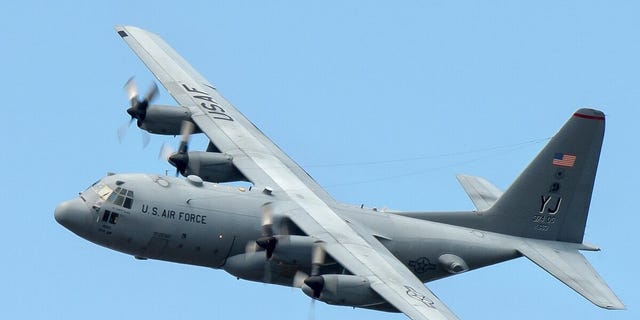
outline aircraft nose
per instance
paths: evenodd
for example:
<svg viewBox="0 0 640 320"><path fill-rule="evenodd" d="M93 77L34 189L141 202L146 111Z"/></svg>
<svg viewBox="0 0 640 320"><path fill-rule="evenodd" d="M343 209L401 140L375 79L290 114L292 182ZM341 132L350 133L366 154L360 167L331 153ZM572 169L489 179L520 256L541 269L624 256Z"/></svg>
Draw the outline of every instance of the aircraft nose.
<svg viewBox="0 0 640 320"><path fill-rule="evenodd" d="M75 198L75 199L63 202L56 207L54 214L55 220L64 227L75 233L81 233L87 226L86 222L89 216L89 210L83 201L79 198Z"/></svg>

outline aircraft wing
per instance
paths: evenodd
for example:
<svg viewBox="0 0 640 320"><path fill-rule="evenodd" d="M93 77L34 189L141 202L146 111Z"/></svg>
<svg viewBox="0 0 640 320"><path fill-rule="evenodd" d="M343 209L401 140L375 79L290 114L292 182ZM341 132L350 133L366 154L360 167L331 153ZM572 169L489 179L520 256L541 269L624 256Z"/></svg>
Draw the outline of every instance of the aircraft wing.
<svg viewBox="0 0 640 320"><path fill-rule="evenodd" d="M412 319L431 320L458 319L406 266L398 260L378 241L370 234L340 217L330 205L334 201L314 180L217 92L214 88L159 36L139 28L128 26L116 26L118 33L141 59L180 105L189 108L193 120L219 150L232 156L235 165L252 183L272 187L272 196L290 200L301 210L289 210L288 215L305 233L323 242L324 250L340 264L354 274L368 279L372 289L392 305Z"/></svg>
<svg viewBox="0 0 640 320"><path fill-rule="evenodd" d="M214 146L221 152L233 157L233 163L251 182L258 186L269 187L277 191L278 186L264 170L265 167L286 170L294 174L298 180L305 184L319 197L328 203L334 200L315 181L312 177L283 152L252 123L222 96L218 92L213 86L158 35L133 26L115 26L116 31L150 70L165 88L180 105L190 110L192 120L208 137Z"/></svg>
<svg viewBox="0 0 640 320"><path fill-rule="evenodd" d="M451 320L459 318L434 294L404 265L396 258L379 242L372 236L363 236L368 245L335 243L326 247L326 251L335 259L353 273L359 275L366 275L371 285L372 289L392 305L412 319L446 319Z"/></svg>

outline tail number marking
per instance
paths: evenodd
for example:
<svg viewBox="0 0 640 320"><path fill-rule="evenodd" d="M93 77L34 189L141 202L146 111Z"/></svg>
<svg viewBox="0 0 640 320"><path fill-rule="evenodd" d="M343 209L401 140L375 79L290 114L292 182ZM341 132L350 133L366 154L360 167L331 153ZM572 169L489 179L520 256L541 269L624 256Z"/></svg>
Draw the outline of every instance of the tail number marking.
<svg viewBox="0 0 640 320"><path fill-rule="evenodd" d="M535 230L545 232L549 230L551 225L557 222L557 214L559 213L562 202L562 197L558 196L546 195L540 195L540 206L537 214L532 216L532 221L535 225Z"/></svg>
<svg viewBox="0 0 640 320"><path fill-rule="evenodd" d="M552 215L556 215L559 211L562 200L562 197L557 197L557 201L556 199L554 204L551 198L554 198L550 195L546 195L548 196L541 195L540 197L541 203L540 208L538 212L542 214L543 213L548 213Z"/></svg>

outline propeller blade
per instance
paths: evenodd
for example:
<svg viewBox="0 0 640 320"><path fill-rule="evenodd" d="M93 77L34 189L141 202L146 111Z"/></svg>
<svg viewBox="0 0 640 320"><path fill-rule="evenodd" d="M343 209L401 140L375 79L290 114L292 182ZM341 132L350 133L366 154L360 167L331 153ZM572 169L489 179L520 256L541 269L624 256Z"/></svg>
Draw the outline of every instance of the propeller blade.
<svg viewBox="0 0 640 320"><path fill-rule="evenodd" d="M126 134L127 127L135 120L137 120L137 125L142 128L150 102L158 93L158 86L153 82L143 101L140 101L137 85L133 76L125 83L124 87L130 102L130 106L126 111L131 117L129 124L121 126L118 130L118 137L120 142L122 142ZM150 141L150 137L147 131L142 137L143 148L147 147Z"/></svg>
<svg viewBox="0 0 640 320"><path fill-rule="evenodd" d="M163 143L160 150L158 157L159 159L163 159L167 161L171 155L175 153L175 151L169 144L165 143Z"/></svg>
<svg viewBox="0 0 640 320"><path fill-rule="evenodd" d="M133 121L133 117L131 120L121 125L117 130L117 134L119 142L120 143L122 143L126 135L128 128Z"/></svg>
<svg viewBox="0 0 640 320"><path fill-rule="evenodd" d="M152 83L151 87L147 92L143 100L140 100L137 86L133 77L132 77L125 83L124 87L127 93L130 102L130 106L127 110L127 113L133 118L138 119L138 126L141 127L143 123L146 116L147 110L151 101L157 96L158 92L158 88L156 84Z"/></svg>
<svg viewBox="0 0 640 320"><path fill-rule="evenodd" d="M304 285L304 280L305 280L310 276L304 272L300 271L297 271L294 276L293 279L293 287L298 288L302 288L303 283Z"/></svg>
<svg viewBox="0 0 640 320"><path fill-rule="evenodd" d="M259 248L255 241L250 241L246 244L245 249L245 253L250 254L250 253L254 253L259 250L257 249Z"/></svg>
<svg viewBox="0 0 640 320"><path fill-rule="evenodd" d="M271 283L272 275L271 266L271 262L267 260L264 262L263 281L266 283Z"/></svg>
<svg viewBox="0 0 640 320"><path fill-rule="evenodd" d="M134 77L132 77L128 79L129 80L125 83L124 87L127 93L127 96L131 102L132 107L136 101L137 102L138 93L137 86L135 82Z"/></svg>
<svg viewBox="0 0 640 320"><path fill-rule="evenodd" d="M178 150L178 153L186 153L188 150L188 145L190 137L190 136L193 132L194 128L194 124L192 122L188 121L184 121L182 122L181 133L181 139L180 146Z"/></svg>
<svg viewBox="0 0 640 320"><path fill-rule="evenodd" d="M324 250L320 242L315 242L312 248L312 263L311 276L317 276L319 275L320 267L324 263L326 255Z"/></svg>
<svg viewBox="0 0 640 320"><path fill-rule="evenodd" d="M150 141L151 138L149 133L147 131L143 131L142 134L142 143L143 149L147 147L149 145Z"/></svg>
<svg viewBox="0 0 640 320"><path fill-rule="evenodd" d="M158 88L156 84L154 82L148 91L143 101L149 102L155 98L158 93Z"/></svg>
<svg viewBox="0 0 640 320"><path fill-rule="evenodd" d="M273 226L273 204L272 202L268 202L262 205L262 222L263 236L270 237L274 235Z"/></svg>
<svg viewBox="0 0 640 320"><path fill-rule="evenodd" d="M181 140L179 148L177 152L170 155L167 160L172 165L176 168L176 178L180 172L184 175L189 164L188 146L189 140L191 134L194 130L194 124L189 121L183 121L181 129Z"/></svg>
<svg viewBox="0 0 640 320"><path fill-rule="evenodd" d="M273 224L273 205L270 201L262 205L262 232L263 236L256 240L256 243L262 248L266 250L266 257L268 261L272 256L278 242L278 238L274 237Z"/></svg>
<svg viewBox="0 0 640 320"><path fill-rule="evenodd" d="M311 299L310 306L309 305L309 310L308 319L311 320L315 320L315 299Z"/></svg>

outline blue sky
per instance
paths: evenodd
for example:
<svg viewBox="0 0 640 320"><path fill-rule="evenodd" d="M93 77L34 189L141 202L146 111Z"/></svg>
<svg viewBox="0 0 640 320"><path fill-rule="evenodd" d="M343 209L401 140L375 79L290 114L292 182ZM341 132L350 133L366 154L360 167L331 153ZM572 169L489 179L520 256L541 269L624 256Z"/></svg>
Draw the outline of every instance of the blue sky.
<svg viewBox="0 0 640 320"><path fill-rule="evenodd" d="M453 177L458 173L479 174L505 189L557 129L579 107L598 107L607 113L607 129L585 239L604 248L600 253L584 253L628 307L628 311L605 311L594 306L524 258L428 284L431 289L463 319L639 319L637 234L638 126L640 91L640 34L639 5L632 1L537 1L524 4L512 1L407 1L403 3L326 1L305 3L278 1L133 2L127 1L5 1L0 4L1 81L4 114L0 119L4 151L1 193L4 258L0 268L0 318L51 319L177 319L299 319L309 316L310 300L298 290L238 280L218 270L154 261L140 261L85 241L55 223L52 212L58 202L71 198L107 172L164 172L173 168L156 157L163 141L177 146L177 138L153 136L149 147L142 149L139 129L132 127L121 145L115 132L127 119L123 84L133 74L142 88L154 78L113 30L115 24L133 24L159 33L219 89L221 93L306 169L340 201L404 210L471 210L472 205ZM400 315L330 306L315 304L315 319L405 319ZM163 89L157 103L175 103ZM194 139L192 149L205 148L203 139Z"/></svg>

